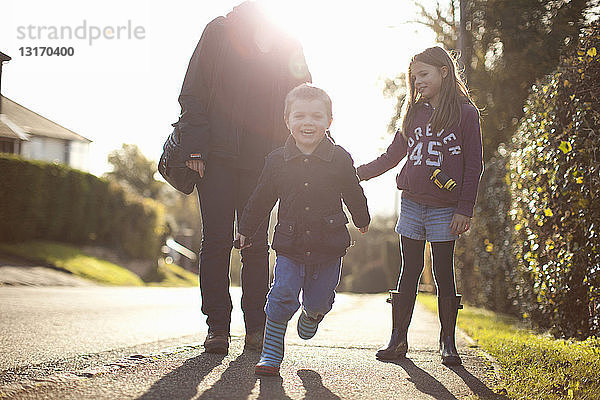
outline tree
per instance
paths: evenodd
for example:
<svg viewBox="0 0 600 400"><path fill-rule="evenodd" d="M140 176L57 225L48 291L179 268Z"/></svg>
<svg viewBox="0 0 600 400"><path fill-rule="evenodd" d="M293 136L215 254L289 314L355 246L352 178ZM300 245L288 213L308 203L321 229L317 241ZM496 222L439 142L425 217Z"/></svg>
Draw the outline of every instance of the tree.
<svg viewBox="0 0 600 400"><path fill-rule="evenodd" d="M556 69L562 51L571 51L576 44L579 32L584 24L586 11L594 3L587 0L556 1L534 0L466 0L466 29L465 46L467 53L462 58L469 86L478 105L482 109L485 159L492 157L500 143L509 143L523 113L523 106L531 88L535 81ZM429 10L420 4L422 23L428 26L436 33L438 41L449 49L456 49L458 34L457 1L451 0L446 8L442 7L438 0L435 10Z"/></svg>
<svg viewBox="0 0 600 400"><path fill-rule="evenodd" d="M407 88L406 83L406 74L401 72L398 76L393 79L385 79L385 86L383 90L384 96L388 98L396 98L397 102L395 106L395 112L388 125L388 131L393 134L397 129L399 120L401 115L401 111L406 95Z"/></svg>
<svg viewBox="0 0 600 400"><path fill-rule="evenodd" d="M107 179L116 181L123 186L132 192L140 196L158 199L159 195L164 184L154 179L157 169L156 162L150 160L145 157L137 145L123 143L121 149L112 151L108 156L108 161L114 169L104 175Z"/></svg>
<svg viewBox="0 0 600 400"><path fill-rule="evenodd" d="M147 159L136 144L122 144L122 148L109 153L108 160L114 169L103 176L118 183L132 194L143 197L149 197L156 200L164 205L168 229L168 234L197 253L201 244L201 221L196 194L187 196L175 190L169 185L154 178L157 172L157 162Z"/></svg>

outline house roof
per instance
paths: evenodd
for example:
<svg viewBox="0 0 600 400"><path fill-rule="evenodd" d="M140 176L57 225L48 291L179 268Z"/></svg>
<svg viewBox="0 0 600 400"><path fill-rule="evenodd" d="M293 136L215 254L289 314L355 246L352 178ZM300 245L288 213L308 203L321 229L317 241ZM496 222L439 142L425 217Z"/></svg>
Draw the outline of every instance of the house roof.
<svg viewBox="0 0 600 400"><path fill-rule="evenodd" d="M18 137L4 122L0 121L0 137L7 137L15 139L19 138Z"/></svg>
<svg viewBox="0 0 600 400"><path fill-rule="evenodd" d="M0 137L5 137L17 139L19 138L4 122L0 120Z"/></svg>
<svg viewBox="0 0 600 400"><path fill-rule="evenodd" d="M15 102L1 95L1 112L8 118L9 124L5 117L0 122L0 136L17 138L18 137L10 123L13 123L25 133L35 136L40 136L66 140L77 141L88 143L92 141L38 114Z"/></svg>
<svg viewBox="0 0 600 400"><path fill-rule="evenodd" d="M8 61L12 60L10 59L12 58L7 55L1 52L0 53L0 63L3 62Z"/></svg>
<svg viewBox="0 0 600 400"><path fill-rule="evenodd" d="M24 132L21 128L8 118L8 116L4 114L0 114L0 137L5 137L22 140L29 140L30 135Z"/></svg>

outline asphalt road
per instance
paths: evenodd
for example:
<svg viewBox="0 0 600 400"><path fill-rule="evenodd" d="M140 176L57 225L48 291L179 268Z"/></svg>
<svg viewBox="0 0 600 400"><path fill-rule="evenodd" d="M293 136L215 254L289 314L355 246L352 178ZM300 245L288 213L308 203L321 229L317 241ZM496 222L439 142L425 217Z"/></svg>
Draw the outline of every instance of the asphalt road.
<svg viewBox="0 0 600 400"><path fill-rule="evenodd" d="M206 327L201 318L199 288L130 288L94 286L90 287L0 287L0 365L0 370L36 364L86 354L95 353L194 334L206 332ZM235 315L235 320L241 322L233 327L235 331L243 332L240 315ZM233 295L239 297L237 290L233 290Z"/></svg>
<svg viewBox="0 0 600 400"><path fill-rule="evenodd" d="M234 308L231 349L228 356L205 354L201 344L207 329L199 309L198 289L128 288L91 287L83 288L20 288L0 287L0 398L31 399L342 399L444 399L505 398L494 391L502 384L491 365L463 336L459 336L458 345L465 367L448 368L441 365L437 351L439 324L436 316L417 305L409 333L410 347L408 358L391 363L378 362L374 356L376 349L388 340L390 327L390 307L385 302L385 295L338 294L333 310L321 324L315 338L305 342L297 336L295 318L289 323L286 338L286 352L280 378L258 378L252 373L259 354L243 351L243 327L239 304L239 289L233 288Z"/></svg>

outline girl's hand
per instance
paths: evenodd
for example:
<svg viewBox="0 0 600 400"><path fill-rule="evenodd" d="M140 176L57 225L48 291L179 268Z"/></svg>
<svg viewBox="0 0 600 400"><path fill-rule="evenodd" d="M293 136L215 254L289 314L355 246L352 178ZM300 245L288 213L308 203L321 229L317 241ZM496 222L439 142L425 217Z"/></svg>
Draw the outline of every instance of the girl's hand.
<svg viewBox="0 0 600 400"><path fill-rule="evenodd" d="M205 162L202 160L187 160L185 164L189 168L199 173L200 178L203 178L205 170Z"/></svg>
<svg viewBox="0 0 600 400"><path fill-rule="evenodd" d="M367 224L366 226L359 228L358 229L361 234L365 234L368 230L369 226Z"/></svg>
<svg viewBox="0 0 600 400"><path fill-rule="evenodd" d="M469 230L471 223L471 218L460 214L454 214L450 226L451 232L456 235L459 235Z"/></svg>

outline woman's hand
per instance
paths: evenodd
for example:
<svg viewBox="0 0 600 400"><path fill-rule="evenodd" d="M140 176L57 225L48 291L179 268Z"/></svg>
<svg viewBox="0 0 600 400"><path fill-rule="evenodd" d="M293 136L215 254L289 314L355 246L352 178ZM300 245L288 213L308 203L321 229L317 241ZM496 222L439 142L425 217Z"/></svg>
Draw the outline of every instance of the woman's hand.
<svg viewBox="0 0 600 400"><path fill-rule="evenodd" d="M459 235L469 230L471 223L471 218L460 214L454 214L450 226L451 232L456 235Z"/></svg>
<svg viewBox="0 0 600 400"><path fill-rule="evenodd" d="M239 241L239 249L242 250L244 249L252 246L252 244L251 242L247 242L247 238L245 236L238 233L237 233L235 237L235 241Z"/></svg>
<svg viewBox="0 0 600 400"><path fill-rule="evenodd" d="M185 164L189 168L199 173L200 178L203 178L205 171L205 163L203 160L197 159L199 160L187 160Z"/></svg>
<svg viewBox="0 0 600 400"><path fill-rule="evenodd" d="M365 234L368 231L369 225L366 225L366 226L358 228L358 229L361 234Z"/></svg>

